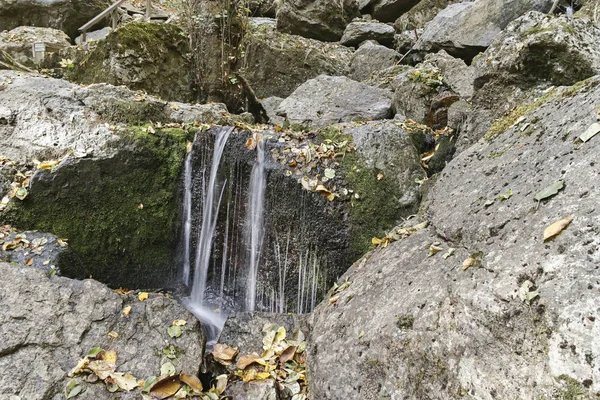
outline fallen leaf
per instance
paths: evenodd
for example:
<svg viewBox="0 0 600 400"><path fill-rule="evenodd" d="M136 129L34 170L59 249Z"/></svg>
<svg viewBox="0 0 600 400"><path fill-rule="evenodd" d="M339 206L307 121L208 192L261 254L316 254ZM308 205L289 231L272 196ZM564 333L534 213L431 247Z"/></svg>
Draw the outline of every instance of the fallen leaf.
<svg viewBox="0 0 600 400"><path fill-rule="evenodd" d="M123 390L128 391L132 390L138 386L138 382L136 378L130 374L114 373L109 376L113 379L116 385Z"/></svg>
<svg viewBox="0 0 600 400"><path fill-rule="evenodd" d="M539 296L539 291L537 290L533 290L531 289L535 286L534 285L531 281L527 280L521 284L521 285L519 289L519 296L523 302L525 302L529 304L534 299Z"/></svg>
<svg viewBox="0 0 600 400"><path fill-rule="evenodd" d="M254 363L259 359L262 358L257 353L253 353L248 355L243 355L239 357L237 363L237 367L242 370L243 370L248 366Z"/></svg>
<svg viewBox="0 0 600 400"><path fill-rule="evenodd" d="M22 201L23 200L27 197L28 193L27 189L23 187L21 187L16 191L15 196L15 197Z"/></svg>
<svg viewBox="0 0 600 400"><path fill-rule="evenodd" d="M161 400L169 397L174 395L180 389L181 385L177 376L168 377L162 378L155 383L151 388L149 392L151 396L157 399Z"/></svg>
<svg viewBox="0 0 600 400"><path fill-rule="evenodd" d="M331 305L335 304L338 300L339 299L339 295L335 296L334 296L329 299L329 304Z"/></svg>
<svg viewBox="0 0 600 400"><path fill-rule="evenodd" d="M336 176L336 172L335 170L330 168L326 168L324 172L324 176L328 178L328 179L332 179Z"/></svg>
<svg viewBox="0 0 600 400"><path fill-rule="evenodd" d="M189 386L192 390L194 394L198 394L202 392L203 390L203 386L201 382L197 376L184 374L182 373L179 377L180 381Z"/></svg>
<svg viewBox="0 0 600 400"><path fill-rule="evenodd" d="M364 337L365 334L364 331L361 331L358 336L358 339L362 339L360 338Z"/></svg>
<svg viewBox="0 0 600 400"><path fill-rule="evenodd" d="M67 383L65 390L65 393L66 399L70 399L75 397L80 394L83 390L83 386L80 385L80 383L74 380L72 380Z"/></svg>
<svg viewBox="0 0 600 400"><path fill-rule="evenodd" d="M443 248L436 244L432 244L431 246L430 244L428 256L430 257L434 255L443 250Z"/></svg>
<svg viewBox="0 0 600 400"><path fill-rule="evenodd" d="M104 380L110 376L114 371L115 373L116 365L108 361L102 360L94 360L88 364L87 368L93 372L102 380Z"/></svg>
<svg viewBox="0 0 600 400"><path fill-rule="evenodd" d="M142 388L142 392L148 393L154 385L158 382L158 378L155 376L151 376L143 380Z"/></svg>
<svg viewBox="0 0 600 400"><path fill-rule="evenodd" d="M498 196L497 200L501 201L508 200L513 194L513 193L512 189L509 189L505 194Z"/></svg>
<svg viewBox="0 0 600 400"><path fill-rule="evenodd" d="M233 359L238 353L238 349L229 346L225 344L218 343L214 345L212 353L213 357L220 363L226 366L231 364Z"/></svg>
<svg viewBox="0 0 600 400"><path fill-rule="evenodd" d="M258 372L257 374L256 372L255 380L262 380L269 379L271 376L272 375L268 372Z"/></svg>
<svg viewBox="0 0 600 400"><path fill-rule="evenodd" d="M173 321L172 325L177 326L184 326L188 323L184 320L178 319L180 320L177 320Z"/></svg>
<svg viewBox="0 0 600 400"><path fill-rule="evenodd" d="M228 375L224 374L220 375L216 378L217 380L215 391L218 395L222 394L225 390L228 382Z"/></svg>
<svg viewBox="0 0 600 400"><path fill-rule="evenodd" d="M88 352L87 357L91 358L95 358L99 353L104 351L105 350L100 347L94 347Z"/></svg>
<svg viewBox="0 0 600 400"><path fill-rule="evenodd" d="M40 169L50 169L55 166L58 165L59 161L57 160L48 160L50 161L45 161L38 164L37 168Z"/></svg>
<svg viewBox="0 0 600 400"><path fill-rule="evenodd" d="M111 363L116 364L117 358L117 353L114 349L109 351L105 351L101 352L97 355L96 359L100 360L104 360Z"/></svg>
<svg viewBox="0 0 600 400"><path fill-rule="evenodd" d="M115 339L119 337L119 334L118 333L114 331L110 331L107 335L114 339Z"/></svg>
<svg viewBox="0 0 600 400"><path fill-rule="evenodd" d="M296 346L288 346L281 354L279 360L280 364L284 364L288 361L292 360L293 359L296 352L297 348Z"/></svg>
<svg viewBox="0 0 600 400"><path fill-rule="evenodd" d="M171 325L167 330L168 333L170 337L175 338L179 338L182 334L183 332L180 326L175 325Z"/></svg>
<svg viewBox="0 0 600 400"><path fill-rule="evenodd" d="M132 307L129 305L125 307L124 307L122 311L123 315L127 318L129 318L131 311Z"/></svg>
<svg viewBox="0 0 600 400"><path fill-rule="evenodd" d="M251 137L249 138L248 138L245 145L248 150L253 150L256 148L257 144L256 140L252 137Z"/></svg>
<svg viewBox="0 0 600 400"><path fill-rule="evenodd" d="M140 292L138 295L138 299L139 301L143 301L147 299L148 299L149 295L147 292Z"/></svg>
<svg viewBox="0 0 600 400"><path fill-rule="evenodd" d="M377 178L378 181L381 181L384 177L385 176L381 173L378 173Z"/></svg>
<svg viewBox="0 0 600 400"><path fill-rule="evenodd" d="M444 259L446 259L453 255L455 251L455 248L449 248L447 252L443 256Z"/></svg>
<svg viewBox="0 0 600 400"><path fill-rule="evenodd" d="M137 209L139 210L143 210L144 206L142 203L140 203L137 205Z"/></svg>
<svg viewBox="0 0 600 400"><path fill-rule="evenodd" d="M557 194L558 192L564 188L564 181L560 180L546 187L535 195L535 200L540 201L553 196Z"/></svg>
<svg viewBox="0 0 600 400"><path fill-rule="evenodd" d="M89 359L87 356L82 359L80 359L77 365L68 373L67 377L72 377L81 373L85 367L89 364Z"/></svg>
<svg viewBox="0 0 600 400"><path fill-rule="evenodd" d="M591 125L579 138L582 142L586 142L599 133L600 133L600 123L596 122Z"/></svg>
<svg viewBox="0 0 600 400"><path fill-rule="evenodd" d="M543 239L545 242L555 237L561 233L565 229L566 229L573 220L573 216L569 216L565 218L553 223L544 230Z"/></svg>
<svg viewBox="0 0 600 400"><path fill-rule="evenodd" d="M469 257L463 262L462 267L463 270L467 270L468 268L472 267L475 261L476 260L472 257Z"/></svg>
<svg viewBox="0 0 600 400"><path fill-rule="evenodd" d="M274 341L275 343L279 343L281 341L285 339L287 333L285 327L282 326L278 328L276 334Z"/></svg>
<svg viewBox="0 0 600 400"><path fill-rule="evenodd" d="M176 371L175 367L172 363L168 362L162 365L160 370L161 376L170 376L174 375Z"/></svg>

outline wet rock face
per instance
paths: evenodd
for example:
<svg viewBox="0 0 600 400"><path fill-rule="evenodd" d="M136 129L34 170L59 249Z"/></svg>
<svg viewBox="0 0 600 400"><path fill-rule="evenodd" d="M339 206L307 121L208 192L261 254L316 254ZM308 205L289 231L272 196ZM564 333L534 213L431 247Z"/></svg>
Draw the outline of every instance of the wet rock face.
<svg viewBox="0 0 600 400"><path fill-rule="evenodd" d="M0 28L9 30L21 26L32 26L53 28L61 30L67 33L71 38L75 38L78 34L78 28L86 23L109 6L111 2L107 0L95 0L91 1L81 0L53 0L49 1L41 0L2 0L0 3Z"/></svg>
<svg viewBox="0 0 600 400"><path fill-rule="evenodd" d="M342 36L347 25L351 22L354 17L360 17L357 0L344 0L337 2L332 2L325 0L283 0L277 12L277 29L283 32L324 41L338 41Z"/></svg>
<svg viewBox="0 0 600 400"><path fill-rule="evenodd" d="M310 353L311 393L320 399L335 399L360 393L362 399L375 399L384 396L403 398L425 396L437 398L459 398L475 391L480 398L561 398L575 392L583 398L594 398L600 380L593 361L600 353L596 340L598 287L595 277L599 261L598 216L597 163L591 162L600 145L597 136L584 143L574 140L596 121L600 92L597 77L573 88L557 91L526 112L516 124L462 152L450 162L434 183L424 207L430 227L365 256L339 282L352 281L333 305L324 300L314 314ZM553 240L543 242L543 232L550 224L571 215L574 221ZM561 179L565 186L558 194L537 204L534 198L538 192ZM344 374L331 376L333 366L344 364ZM432 245L443 250L432 253Z"/></svg>
<svg viewBox="0 0 600 400"><path fill-rule="evenodd" d="M277 114L284 117L291 123L315 128L319 128L340 122L356 121L372 119L374 120L390 118L393 116L391 108L391 94L388 90L375 88L369 86L344 77L331 77L323 75L308 81L302 85L280 104Z"/></svg>
<svg viewBox="0 0 600 400"><path fill-rule="evenodd" d="M28 27L19 27L10 31L0 32L0 51L4 51L10 55L14 60L20 64L30 68L35 67L32 52L32 45L35 43L44 43L46 47L46 52L49 53L57 52L62 49L70 46L69 38L64 32L50 28Z"/></svg>
<svg viewBox="0 0 600 400"><path fill-rule="evenodd" d="M188 43L181 29L174 25L145 22L134 22L123 26L109 34L105 40L101 41L81 65L77 65L69 79L82 84L101 83L107 83L115 85L124 85L133 90L143 90L150 94L158 96L167 101L190 102L193 98L190 80L190 66L186 55L188 51Z"/></svg>
<svg viewBox="0 0 600 400"><path fill-rule="evenodd" d="M258 98L265 98L273 96L287 97L299 86L308 80L322 74L327 75L343 75L347 74L352 54L352 50L338 44L321 42L317 40L304 38L279 32L271 32L258 28L248 33L245 39L245 54L241 68L243 74L255 92Z"/></svg>
<svg viewBox="0 0 600 400"><path fill-rule="evenodd" d="M150 294L150 298L141 303L135 294L119 295L103 285L93 280L78 281L55 276L49 277L47 273L28 267L21 267L0 263L0 282L3 288L0 298L0 335L3 339L0 345L0 369L13 373L0 375L0 395L4 398L25 398L64 399L66 383L75 378L86 390L77 398L88 399L114 399L113 394L108 391L103 383L86 383L84 377L69 378L67 374L93 347L117 351L117 371L132 374L139 379L160 375L161 365L169 361L179 370L196 375L201 367L205 340L200 323L177 302L162 295ZM178 338L171 338L166 331L176 318L186 320L183 334ZM175 358L167 358L169 346L173 346ZM123 308L131 306L128 317L124 316ZM130 396L140 396L139 388L134 390ZM118 338L109 337L108 332L117 332Z"/></svg>
<svg viewBox="0 0 600 400"><path fill-rule="evenodd" d="M451 4L438 14L426 27L414 50L429 52L444 50L452 55L469 61L480 52L484 51L509 23L530 10L547 12L553 4L551 0L522 0L516 1L476 0L478 1Z"/></svg>

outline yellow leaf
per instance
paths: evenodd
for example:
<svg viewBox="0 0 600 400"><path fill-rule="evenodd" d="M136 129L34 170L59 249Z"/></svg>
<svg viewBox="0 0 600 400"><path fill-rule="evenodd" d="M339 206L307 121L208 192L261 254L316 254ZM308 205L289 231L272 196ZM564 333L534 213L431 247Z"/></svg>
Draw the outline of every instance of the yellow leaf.
<svg viewBox="0 0 600 400"><path fill-rule="evenodd" d="M59 161L57 160L48 160L50 161L45 161L38 164L38 169L50 169L55 166L58 165Z"/></svg>
<svg viewBox="0 0 600 400"><path fill-rule="evenodd" d="M109 350L111 351L106 351L102 352L98 355L98 359L104 360L111 363L116 364L117 358L117 354L115 350Z"/></svg>
<svg viewBox="0 0 600 400"><path fill-rule="evenodd" d="M543 237L544 241L547 241L555 237L561 233L565 229L566 229L573 220L573 216L569 216L552 224L545 229Z"/></svg>
<svg viewBox="0 0 600 400"><path fill-rule="evenodd" d="M184 326L188 323L184 320L176 320L174 321L173 321L172 325L179 326Z"/></svg>
<svg viewBox="0 0 600 400"><path fill-rule="evenodd" d="M72 377L82 372L84 368L86 368L89 363L89 359L87 356L82 359L80 359L77 365L68 373L68 377Z"/></svg>
<svg viewBox="0 0 600 400"><path fill-rule="evenodd" d="M95 374L102 380L108 378L111 374L115 372L116 366L115 364L105 360L95 360L88 363L87 369L91 370Z"/></svg>
<svg viewBox="0 0 600 400"><path fill-rule="evenodd" d="M256 370L254 369L250 369L243 372L242 378L243 382L249 382L255 380L256 374Z"/></svg>
<svg viewBox="0 0 600 400"><path fill-rule="evenodd" d="M338 301L339 297L339 295L332 297L329 299L329 303L330 305L334 304Z"/></svg>
<svg viewBox="0 0 600 400"><path fill-rule="evenodd" d="M286 332L285 327L282 326L278 328L275 338L275 342L280 342L280 341L285 339L286 335Z"/></svg>
<svg viewBox="0 0 600 400"><path fill-rule="evenodd" d="M373 239L371 241L373 245L379 245L384 240L376 238L371 238Z"/></svg>
<svg viewBox="0 0 600 400"><path fill-rule="evenodd" d="M258 380L263 380L267 379L271 377L270 373L266 372L258 372L255 379Z"/></svg>
<svg viewBox="0 0 600 400"><path fill-rule="evenodd" d="M216 394L220 395L221 394L225 391L227 385L228 379L228 375L224 374L223 375L219 375L216 379L217 379L217 382L215 390Z"/></svg>
<svg viewBox="0 0 600 400"><path fill-rule="evenodd" d="M146 292L140 292L138 295L138 296L139 301L143 301L147 299L148 299L149 294Z"/></svg>
<svg viewBox="0 0 600 400"><path fill-rule="evenodd" d="M192 151L193 147L193 142L189 141L187 144L186 149L186 153L190 153Z"/></svg>
<svg viewBox="0 0 600 400"><path fill-rule="evenodd" d="M123 315L128 319L132 308L129 304L129 306L124 307L122 311Z"/></svg>
<svg viewBox="0 0 600 400"><path fill-rule="evenodd" d="M257 145L256 140L252 137L250 137L246 142L246 144L245 145L248 150L253 150L255 149Z"/></svg>
<svg viewBox="0 0 600 400"><path fill-rule="evenodd" d="M112 331L108 333L108 336L112 337L114 339L118 338L119 334L117 332L113 331Z"/></svg>

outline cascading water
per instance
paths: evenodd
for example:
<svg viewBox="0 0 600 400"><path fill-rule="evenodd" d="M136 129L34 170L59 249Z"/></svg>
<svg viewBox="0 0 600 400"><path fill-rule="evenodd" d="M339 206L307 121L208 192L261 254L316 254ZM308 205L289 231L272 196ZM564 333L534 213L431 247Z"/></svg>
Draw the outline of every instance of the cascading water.
<svg viewBox="0 0 600 400"><path fill-rule="evenodd" d="M254 311L256 306L256 299L257 277L261 250L263 239L263 226L264 198L266 185L266 181L264 161L264 141L262 137L257 138L257 158L252 169L250 187L250 202L249 209L247 213L247 242L249 245L249 253L248 257L249 263L248 277L246 295L246 310L250 311Z"/></svg>
<svg viewBox="0 0 600 400"><path fill-rule="evenodd" d="M192 170L193 148L193 144L196 142L197 134L192 143L188 148L188 152L185 160L184 175L184 195L183 212L184 216L183 227L183 237L182 241L183 247L183 281L188 287L190 283L190 246L192 222Z"/></svg>

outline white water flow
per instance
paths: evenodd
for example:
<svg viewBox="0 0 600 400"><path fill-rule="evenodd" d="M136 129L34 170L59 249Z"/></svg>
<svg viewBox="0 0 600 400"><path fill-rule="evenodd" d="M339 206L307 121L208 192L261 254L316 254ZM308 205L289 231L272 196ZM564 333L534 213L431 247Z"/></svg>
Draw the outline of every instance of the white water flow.
<svg viewBox="0 0 600 400"><path fill-rule="evenodd" d="M257 277L263 237L263 221L264 199L266 184L266 179L264 161L264 140L260 136L257 140L257 158L254 164L251 174L249 198L250 197L249 207L246 218L247 235L249 246L249 255L248 278L246 290L246 310L250 311L254 311L256 306L256 297Z"/></svg>
<svg viewBox="0 0 600 400"><path fill-rule="evenodd" d="M203 303L206 286L214 233L224 187L218 194L217 185L217 174L222 155L227 141L234 128L233 127L226 130L221 130L215 139L215 143L209 181L205 193L202 212L202 224L200 230L200 234L197 246L194 275L191 296L191 303L198 307L202 307Z"/></svg>
<svg viewBox="0 0 600 400"><path fill-rule="evenodd" d="M192 221L192 169L193 149L193 145L196 141L196 135L192 143L192 147L188 153L185 160L184 175L184 201L183 208L184 218L183 225L184 229L183 234L183 277L185 285L189 287L190 281L190 245Z"/></svg>

